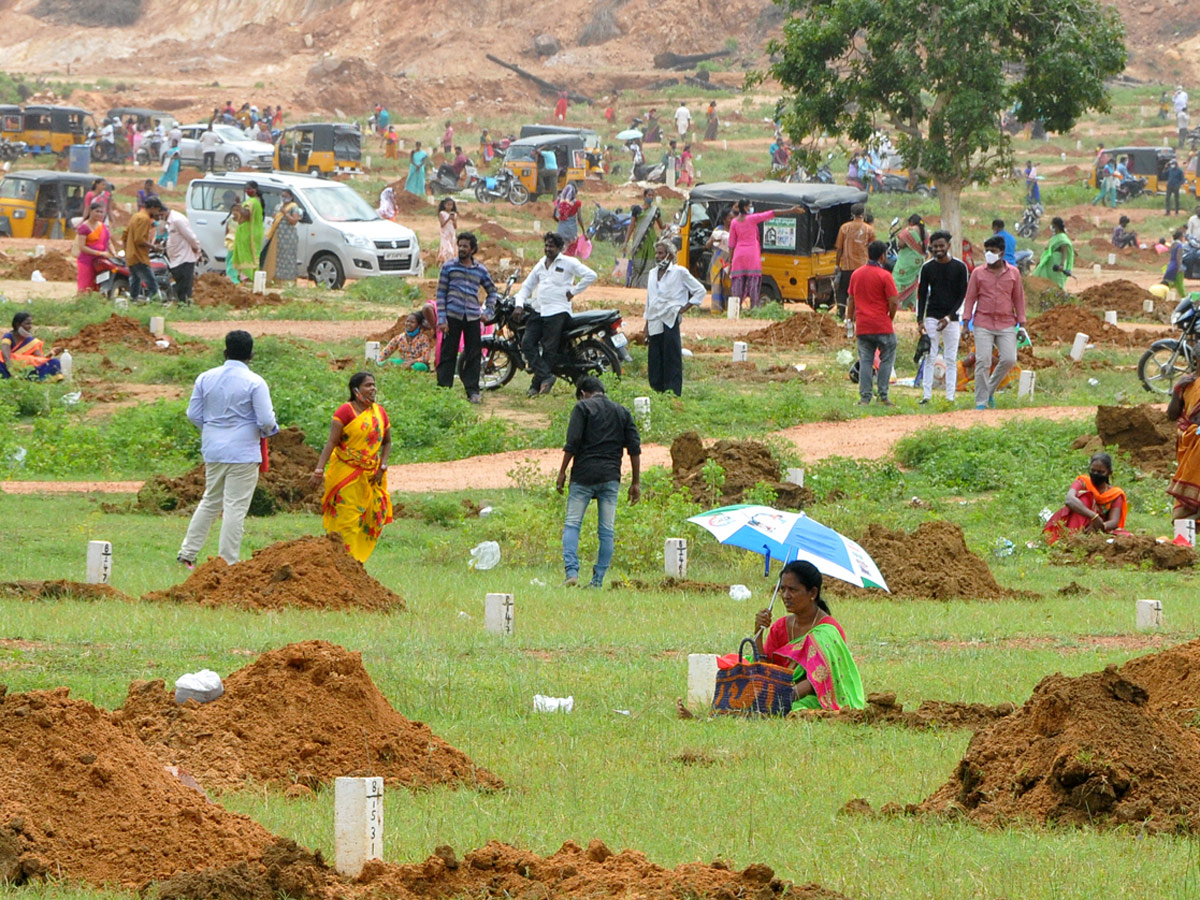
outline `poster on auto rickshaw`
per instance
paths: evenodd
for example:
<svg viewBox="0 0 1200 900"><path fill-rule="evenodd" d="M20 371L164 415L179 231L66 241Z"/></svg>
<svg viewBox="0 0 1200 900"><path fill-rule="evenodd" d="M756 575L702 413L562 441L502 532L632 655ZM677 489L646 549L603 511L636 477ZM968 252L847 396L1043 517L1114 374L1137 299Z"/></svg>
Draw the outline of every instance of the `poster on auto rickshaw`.
<svg viewBox="0 0 1200 900"><path fill-rule="evenodd" d="M795 251L797 247L797 223L795 217L776 217L766 221L763 225L762 236L762 248L766 250Z"/></svg>

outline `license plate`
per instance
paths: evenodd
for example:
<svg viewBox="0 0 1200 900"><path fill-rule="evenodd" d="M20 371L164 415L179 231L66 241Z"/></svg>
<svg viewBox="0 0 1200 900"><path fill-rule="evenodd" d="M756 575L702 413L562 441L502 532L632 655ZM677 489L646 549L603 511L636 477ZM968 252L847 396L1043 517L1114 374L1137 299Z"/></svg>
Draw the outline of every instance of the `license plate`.
<svg viewBox="0 0 1200 900"><path fill-rule="evenodd" d="M97 284L102 287L107 285L111 279L111 273L106 272L101 274L97 278Z"/></svg>
<svg viewBox="0 0 1200 900"><path fill-rule="evenodd" d="M383 254L383 259L386 261L397 261L408 255L407 253L399 252L388 252Z"/></svg>
<svg viewBox="0 0 1200 900"><path fill-rule="evenodd" d="M618 332L611 337L612 344L618 349L622 349L626 347L628 343L628 340L624 334Z"/></svg>

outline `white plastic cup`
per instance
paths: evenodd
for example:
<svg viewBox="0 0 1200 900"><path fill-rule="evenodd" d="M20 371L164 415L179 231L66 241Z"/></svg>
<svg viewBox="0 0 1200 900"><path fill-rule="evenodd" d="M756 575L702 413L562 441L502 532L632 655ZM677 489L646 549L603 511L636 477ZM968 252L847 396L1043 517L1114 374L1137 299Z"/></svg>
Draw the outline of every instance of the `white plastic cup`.
<svg viewBox="0 0 1200 900"><path fill-rule="evenodd" d="M509 636L513 633L514 619L514 608L513 595L506 593L486 593L485 598L484 629L490 633Z"/></svg>
<svg viewBox="0 0 1200 900"><path fill-rule="evenodd" d="M1137 599L1136 604L1136 629L1141 630L1152 630L1163 627L1163 618L1161 601L1150 599Z"/></svg>
<svg viewBox="0 0 1200 900"><path fill-rule="evenodd" d="M335 870L344 877L357 878L368 860L381 859L383 851L383 799L384 781L382 777L355 778L351 777L337 777L335 783Z"/></svg>
<svg viewBox="0 0 1200 900"><path fill-rule="evenodd" d="M1192 519L1176 519L1174 522L1174 532L1176 538L1183 537L1191 547L1196 547L1196 521Z"/></svg>
<svg viewBox="0 0 1200 900"><path fill-rule="evenodd" d="M789 467L786 472L786 481L802 487L804 484L805 468L793 468Z"/></svg>
<svg viewBox="0 0 1200 900"><path fill-rule="evenodd" d="M165 317L159 316L152 316L149 321L149 329L151 333L157 337L163 336L165 332Z"/></svg>
<svg viewBox="0 0 1200 900"><path fill-rule="evenodd" d="M1108 265L1113 267L1116 263L1117 259L1115 253L1108 253Z"/></svg>
<svg viewBox="0 0 1200 900"><path fill-rule="evenodd" d="M740 341L735 341L733 345L732 357L734 362L744 362L748 360L748 343Z"/></svg>
<svg viewBox="0 0 1200 900"><path fill-rule="evenodd" d="M688 654L688 665L687 704L690 707L711 707L715 692L715 681L718 670L716 654Z"/></svg>
<svg viewBox="0 0 1200 900"><path fill-rule="evenodd" d="M381 342L377 341L366 341L364 347L364 352L365 360L369 362L378 362L381 354Z"/></svg>
<svg viewBox="0 0 1200 900"><path fill-rule="evenodd" d="M1113 310L1109 310L1104 313L1104 322L1110 325L1117 325L1117 311Z"/></svg>
<svg viewBox="0 0 1200 900"><path fill-rule="evenodd" d="M1036 372L1031 370L1022 370L1019 380L1018 389L1018 398L1032 398L1035 390L1036 378Z"/></svg>
<svg viewBox="0 0 1200 900"><path fill-rule="evenodd" d="M1076 333L1070 354L1070 357L1077 362L1081 360L1087 345L1089 339L1089 335L1082 333Z"/></svg>
<svg viewBox="0 0 1200 900"><path fill-rule="evenodd" d="M740 319L741 301L741 297L732 297L728 299L726 309L727 318L731 320L736 320Z"/></svg>
<svg viewBox="0 0 1200 900"><path fill-rule="evenodd" d="M86 562L86 584L108 584L111 576L112 558L112 544L107 541L96 540L88 542Z"/></svg>
<svg viewBox="0 0 1200 900"><path fill-rule="evenodd" d="M673 538L665 539L664 550L664 570L667 575L679 579L684 579L687 575L687 539Z"/></svg>

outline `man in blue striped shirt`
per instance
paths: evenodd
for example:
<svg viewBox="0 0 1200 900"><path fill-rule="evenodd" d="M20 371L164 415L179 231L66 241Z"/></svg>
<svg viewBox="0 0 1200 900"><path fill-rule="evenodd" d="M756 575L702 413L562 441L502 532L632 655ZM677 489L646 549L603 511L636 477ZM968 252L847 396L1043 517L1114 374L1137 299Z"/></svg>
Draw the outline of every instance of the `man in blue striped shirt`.
<svg viewBox="0 0 1200 900"><path fill-rule="evenodd" d="M460 338L463 344L462 381L470 403L481 403L479 382L481 363L481 317L491 317L498 293L486 268L473 260L479 245L472 232L460 232L457 237L458 259L444 264L441 268L436 295L438 331L442 336L440 355L436 370L438 384L442 387L452 387L457 363ZM481 288L487 299L481 309L479 296Z"/></svg>

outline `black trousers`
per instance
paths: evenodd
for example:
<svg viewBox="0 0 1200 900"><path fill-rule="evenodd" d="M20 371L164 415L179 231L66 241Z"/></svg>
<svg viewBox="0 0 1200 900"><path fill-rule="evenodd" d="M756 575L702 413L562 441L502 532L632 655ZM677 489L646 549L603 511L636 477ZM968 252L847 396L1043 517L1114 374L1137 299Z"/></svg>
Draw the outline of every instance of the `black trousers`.
<svg viewBox="0 0 1200 900"><path fill-rule="evenodd" d="M1165 195L1165 211L1167 215L1171 214L1172 196L1174 197L1174 205L1176 214L1180 213L1180 188L1175 188L1167 187Z"/></svg>
<svg viewBox="0 0 1200 900"><path fill-rule="evenodd" d="M528 319L522 343L522 351L533 373L530 390L540 389L542 385L553 380L553 369L558 360L558 351L563 331L570 319L570 313L561 313L545 316L533 311Z"/></svg>
<svg viewBox="0 0 1200 900"><path fill-rule="evenodd" d="M440 358L436 368L437 384L442 387L452 387L458 360L458 349L461 337L463 343L463 361L462 382L468 396L480 393L479 381L481 366L481 324L479 320L469 320L447 317L447 330L443 336Z"/></svg>
<svg viewBox="0 0 1200 900"><path fill-rule="evenodd" d="M647 374L650 387L657 392L671 391L678 396L682 394L683 372L681 337L678 317L673 326L664 328L660 335L649 335Z"/></svg>
<svg viewBox="0 0 1200 900"><path fill-rule="evenodd" d="M149 264L130 264L129 289L130 301L138 301L144 293L149 298L153 298L158 290L157 282Z"/></svg>
<svg viewBox="0 0 1200 900"><path fill-rule="evenodd" d="M176 298L180 303L190 302L193 293L195 264L191 262L186 262L170 268L175 285Z"/></svg>
<svg viewBox="0 0 1200 900"><path fill-rule="evenodd" d="M841 270L835 288L835 299L839 316L844 319L848 298L848 289L850 280L853 270Z"/></svg>

